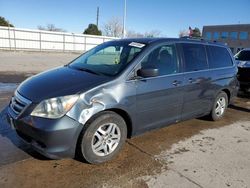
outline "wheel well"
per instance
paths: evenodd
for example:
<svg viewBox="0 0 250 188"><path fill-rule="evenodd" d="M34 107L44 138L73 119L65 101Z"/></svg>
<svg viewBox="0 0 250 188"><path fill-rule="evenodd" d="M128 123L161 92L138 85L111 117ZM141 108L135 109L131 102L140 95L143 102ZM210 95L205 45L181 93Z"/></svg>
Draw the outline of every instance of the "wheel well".
<svg viewBox="0 0 250 188"><path fill-rule="evenodd" d="M82 156L79 154L79 150L77 148L79 147L80 141L80 137L82 133L86 130L89 124L90 124L93 119L99 115L99 113L107 111L115 112L116 113L122 117L124 119L127 126L127 138L131 138L132 134L132 121L130 117L126 111L119 109L106 109L106 110L99 112L91 117L85 124L86 125L88 125L83 127L80 134L79 133L78 137L75 150L75 157L78 158L80 157L78 156ZM81 157L80 158L80 160L82 160Z"/></svg>
<svg viewBox="0 0 250 188"><path fill-rule="evenodd" d="M228 103L229 103L231 95L229 90L228 89L224 89L221 91L224 91L227 95L228 99Z"/></svg>
<svg viewBox="0 0 250 188"><path fill-rule="evenodd" d="M115 108L113 109L108 109L105 111L112 111L118 114L125 120L127 127L127 138L130 138L132 135L132 121L130 117L126 111L119 109L115 109Z"/></svg>

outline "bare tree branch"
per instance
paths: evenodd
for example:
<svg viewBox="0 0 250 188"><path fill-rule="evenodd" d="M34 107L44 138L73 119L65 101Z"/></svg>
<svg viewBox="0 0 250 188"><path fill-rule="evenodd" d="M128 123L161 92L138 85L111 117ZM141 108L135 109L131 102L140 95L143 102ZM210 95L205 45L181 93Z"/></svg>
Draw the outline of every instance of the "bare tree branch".
<svg viewBox="0 0 250 188"><path fill-rule="evenodd" d="M102 30L104 35L108 36L121 38L123 35L123 27L122 20L116 17L114 17L111 19L103 25ZM150 37L159 37L161 34L162 33L158 30L152 30L148 32L143 33L137 32L133 30L128 30L126 33L126 37L133 38Z"/></svg>
<svg viewBox="0 0 250 188"><path fill-rule="evenodd" d="M148 32L145 32L144 36L147 37L159 37L161 33L161 31L157 30L152 30Z"/></svg>
<svg viewBox="0 0 250 188"><path fill-rule="evenodd" d="M108 21L108 22L103 25L103 34L107 36L116 37L122 37L123 26L122 23L121 19L117 18L118 17L113 17L113 18Z"/></svg>
<svg viewBox="0 0 250 188"><path fill-rule="evenodd" d="M128 30L126 34L126 37L131 38L140 38L145 36L142 34L142 33L134 31L135 30Z"/></svg>
<svg viewBox="0 0 250 188"><path fill-rule="evenodd" d="M57 28L54 24L47 24L47 26L43 27L45 26L38 26L37 28L40 30L52 31L59 32L65 32L67 31L61 28Z"/></svg>
<svg viewBox="0 0 250 188"><path fill-rule="evenodd" d="M153 30L148 32L143 33L145 34L138 32L137 32L133 30L129 30L129 32L128 30L126 36L130 38L138 38L147 37L145 38L152 37L159 37L161 33L161 32L157 30Z"/></svg>
<svg viewBox="0 0 250 188"><path fill-rule="evenodd" d="M189 36L189 31L187 30L181 29L183 30L180 30L179 35L180 39L182 37Z"/></svg>

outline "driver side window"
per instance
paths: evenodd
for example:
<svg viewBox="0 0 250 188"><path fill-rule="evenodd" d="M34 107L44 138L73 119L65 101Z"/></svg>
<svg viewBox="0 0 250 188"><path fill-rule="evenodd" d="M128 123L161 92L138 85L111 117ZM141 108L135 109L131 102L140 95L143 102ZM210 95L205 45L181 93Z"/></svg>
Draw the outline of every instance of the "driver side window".
<svg viewBox="0 0 250 188"><path fill-rule="evenodd" d="M158 76L167 75L173 74L178 72L177 56L176 53L175 45L171 44L167 45L164 45L157 48L152 51L146 56L144 58L141 63L141 68L144 69L158 69Z"/></svg>

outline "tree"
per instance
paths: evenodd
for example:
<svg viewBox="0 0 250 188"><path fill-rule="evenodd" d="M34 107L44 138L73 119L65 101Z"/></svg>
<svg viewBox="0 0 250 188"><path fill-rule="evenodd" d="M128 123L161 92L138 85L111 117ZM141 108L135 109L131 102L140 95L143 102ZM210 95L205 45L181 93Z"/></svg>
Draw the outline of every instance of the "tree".
<svg viewBox="0 0 250 188"><path fill-rule="evenodd" d="M145 36L142 34L142 33L134 31L135 30L128 30L126 33L126 37L131 38L140 38Z"/></svg>
<svg viewBox="0 0 250 188"><path fill-rule="evenodd" d="M83 34L96 35L102 35L102 32L99 30L98 29L97 25L93 24L89 24L88 26L89 27L85 29L83 33Z"/></svg>
<svg viewBox="0 0 250 188"><path fill-rule="evenodd" d="M123 35L123 25L121 19L117 18L118 17L113 17L113 18L108 21L108 22L103 25L103 31L104 35L112 37L122 37Z"/></svg>
<svg viewBox="0 0 250 188"><path fill-rule="evenodd" d="M180 39L182 37L188 37L189 36L189 32L188 31L183 29L184 30L180 30L179 35Z"/></svg>
<svg viewBox="0 0 250 188"><path fill-rule="evenodd" d="M4 26L13 27L15 26L13 25L7 20L3 17L0 16L0 26Z"/></svg>
<svg viewBox="0 0 250 188"><path fill-rule="evenodd" d="M159 37L161 33L161 31L157 30L152 30L148 32L146 32L144 33L144 37L150 38L151 37Z"/></svg>
<svg viewBox="0 0 250 188"><path fill-rule="evenodd" d="M103 25L103 31L104 35L108 36L121 38L123 35L123 25L121 19L117 18L118 17L114 17L111 19ZM133 30L127 30L126 35L126 37L132 38L151 37L159 37L161 33L160 31L156 30L152 30L148 32L143 33L137 32Z"/></svg>
<svg viewBox="0 0 250 188"><path fill-rule="evenodd" d="M126 37L131 38L141 38L145 37L146 38L155 37L159 37L161 33L161 32L157 30L153 30L148 32L143 33L137 32L133 30L128 30L126 34Z"/></svg>
<svg viewBox="0 0 250 188"><path fill-rule="evenodd" d="M199 28L196 27L193 29L189 26L188 30L186 30L184 29L179 32L179 37L190 37L199 38L201 37L201 33Z"/></svg>
<svg viewBox="0 0 250 188"><path fill-rule="evenodd" d="M200 38L201 37L201 33L199 28L195 27L193 30L193 32L191 36L193 37Z"/></svg>
<svg viewBox="0 0 250 188"><path fill-rule="evenodd" d="M38 26L37 28L40 30L50 31L59 32L65 32L67 31L61 28L57 28L54 24L48 24L44 27L45 26Z"/></svg>

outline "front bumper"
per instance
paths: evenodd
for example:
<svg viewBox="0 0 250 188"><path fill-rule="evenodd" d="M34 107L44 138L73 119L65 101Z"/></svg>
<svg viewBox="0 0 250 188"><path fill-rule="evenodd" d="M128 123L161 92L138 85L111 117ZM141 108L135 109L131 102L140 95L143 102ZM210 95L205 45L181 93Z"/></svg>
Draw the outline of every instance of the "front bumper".
<svg viewBox="0 0 250 188"><path fill-rule="evenodd" d="M34 149L43 155L50 158L55 159L69 157L73 158L75 155L75 151L78 137L82 129L82 125L78 122L65 115L65 116L59 119L50 119L35 117L29 115L21 118L16 118L13 112L9 106L8 111L8 117L9 121L16 130L17 134L27 143L31 145Z"/></svg>

